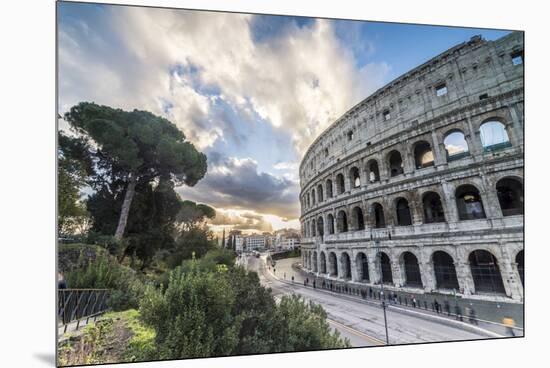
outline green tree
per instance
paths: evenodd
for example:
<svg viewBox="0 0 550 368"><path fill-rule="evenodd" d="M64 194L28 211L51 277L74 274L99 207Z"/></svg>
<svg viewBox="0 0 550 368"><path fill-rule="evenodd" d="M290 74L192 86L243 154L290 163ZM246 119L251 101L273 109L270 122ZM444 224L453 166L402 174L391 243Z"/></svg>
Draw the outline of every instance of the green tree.
<svg viewBox="0 0 550 368"><path fill-rule="evenodd" d="M195 185L205 174L207 169L206 156L196 150L192 143L187 142L184 134L168 120L146 111L134 110L129 112L82 101L63 116L75 131L90 140L97 149L98 156L102 159L100 167L105 170L110 168L111 181L121 181L125 189L114 238L121 240L124 235L133 198L134 198L137 183L147 184L157 179L168 180L177 185L185 184L191 186Z"/></svg>
<svg viewBox="0 0 550 368"><path fill-rule="evenodd" d="M89 215L86 209L85 203L81 200L80 195L81 188L87 184L87 178L93 171L93 164L86 141L82 139L70 137L60 131L58 134L58 224L59 234L65 234L79 232L85 230L89 222Z"/></svg>

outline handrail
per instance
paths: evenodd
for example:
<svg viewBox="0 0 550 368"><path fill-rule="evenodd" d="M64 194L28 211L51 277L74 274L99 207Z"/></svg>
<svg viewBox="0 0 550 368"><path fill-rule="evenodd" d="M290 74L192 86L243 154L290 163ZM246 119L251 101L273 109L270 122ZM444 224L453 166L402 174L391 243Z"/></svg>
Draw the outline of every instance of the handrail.
<svg viewBox="0 0 550 368"><path fill-rule="evenodd" d="M110 289L58 289L58 323L64 326L64 332L66 332L68 324L72 322L77 321L76 329L78 329L81 320L85 318L87 323L90 317L94 318L108 310L108 306L107 301L110 295Z"/></svg>

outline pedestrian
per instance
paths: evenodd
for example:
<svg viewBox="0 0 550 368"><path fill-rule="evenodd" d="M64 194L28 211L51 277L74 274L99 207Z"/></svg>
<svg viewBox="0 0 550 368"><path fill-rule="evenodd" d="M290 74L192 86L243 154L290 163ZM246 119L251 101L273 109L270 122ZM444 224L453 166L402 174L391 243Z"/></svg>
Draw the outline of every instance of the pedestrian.
<svg viewBox="0 0 550 368"><path fill-rule="evenodd" d="M457 303L455 306L455 312L457 321L458 320L463 321L463 319L460 307L459 307Z"/></svg>
<svg viewBox="0 0 550 368"><path fill-rule="evenodd" d="M315 290L316 286L316 282L317 281L313 280L313 287Z"/></svg>
<svg viewBox="0 0 550 368"><path fill-rule="evenodd" d="M478 325L478 324L475 311L473 308L469 308L468 317L469 317L469 321L471 324Z"/></svg>
<svg viewBox="0 0 550 368"><path fill-rule="evenodd" d="M415 297L413 297L412 302L413 307L416 308L416 301Z"/></svg>
<svg viewBox="0 0 550 368"><path fill-rule="evenodd" d="M508 334L512 336L515 336L514 329L513 329L515 326L515 322L511 317L507 316L505 317L504 317L502 321L506 328L507 335Z"/></svg>
<svg viewBox="0 0 550 368"><path fill-rule="evenodd" d="M373 294L372 288L369 288L369 298L372 298L372 292Z"/></svg>
<svg viewBox="0 0 550 368"><path fill-rule="evenodd" d="M439 304L437 300L434 300L434 305L435 309L438 314L440 313L439 306Z"/></svg>
<svg viewBox="0 0 550 368"><path fill-rule="evenodd" d="M306 284L309 284L309 278L306 278Z"/></svg>
<svg viewBox="0 0 550 368"><path fill-rule="evenodd" d="M450 305L447 299L446 301L445 299L444 303L444 307L445 311L447 314L447 316L450 316Z"/></svg>
<svg viewBox="0 0 550 368"><path fill-rule="evenodd" d="M292 279L292 283L294 283L294 276L292 276L291 279Z"/></svg>
<svg viewBox="0 0 550 368"><path fill-rule="evenodd" d="M58 272L58 289L67 289L67 283L64 276L62 272Z"/></svg>

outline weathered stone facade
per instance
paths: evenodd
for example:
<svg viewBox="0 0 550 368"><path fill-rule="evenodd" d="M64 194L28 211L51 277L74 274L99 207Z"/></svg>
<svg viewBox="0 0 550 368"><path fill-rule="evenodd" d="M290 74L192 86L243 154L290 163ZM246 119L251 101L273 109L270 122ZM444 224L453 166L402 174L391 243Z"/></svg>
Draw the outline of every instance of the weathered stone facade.
<svg viewBox="0 0 550 368"><path fill-rule="evenodd" d="M348 280L350 285L376 285L382 281L390 289L419 293L434 292L454 294L468 298L515 302L523 301L523 155L524 147L523 32L514 32L498 40L488 41L475 37L448 50L391 82L352 108L317 138L305 154L300 167L301 190L302 260L305 268L328 279ZM455 142L460 141L464 143L458 150Z"/></svg>

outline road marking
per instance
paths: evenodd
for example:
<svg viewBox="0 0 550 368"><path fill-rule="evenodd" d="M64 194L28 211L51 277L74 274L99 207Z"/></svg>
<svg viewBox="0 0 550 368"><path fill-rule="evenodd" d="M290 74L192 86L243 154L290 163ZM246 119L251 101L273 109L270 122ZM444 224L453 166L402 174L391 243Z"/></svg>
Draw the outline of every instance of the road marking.
<svg viewBox="0 0 550 368"><path fill-rule="evenodd" d="M363 338L368 340L372 342L376 345L387 345L384 341L366 334L362 332L352 328L348 326L327 318L327 322L345 330L355 335Z"/></svg>

